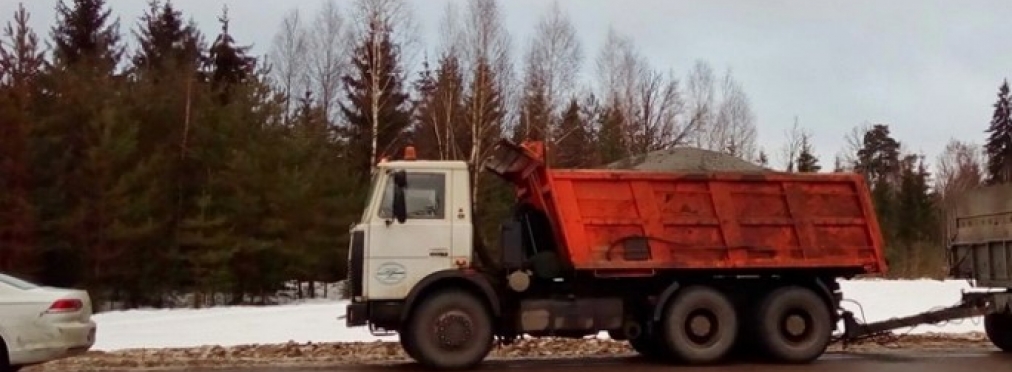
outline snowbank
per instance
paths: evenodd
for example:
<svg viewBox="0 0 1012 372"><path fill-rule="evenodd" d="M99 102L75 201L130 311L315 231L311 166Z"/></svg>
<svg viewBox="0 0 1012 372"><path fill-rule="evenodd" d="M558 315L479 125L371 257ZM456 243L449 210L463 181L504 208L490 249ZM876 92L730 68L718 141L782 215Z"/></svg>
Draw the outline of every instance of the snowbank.
<svg viewBox="0 0 1012 372"><path fill-rule="evenodd" d="M95 349L107 351L132 348L191 347L209 345L233 346L238 345L294 342L353 342L357 341L396 340L396 336L375 337L364 327L349 329L344 326L344 320L339 318L345 312L345 301L321 300L312 302L264 307L224 307L207 309L133 310L101 313L94 316L99 328ZM959 301L961 292L972 288L964 281L915 280L911 281L861 280L841 283L847 302L843 303L844 308L853 311L859 320L874 321L913 314L954 304ZM924 325L911 329L908 333L953 333L982 332L980 319L968 319L941 325ZM896 330L901 333L909 330Z"/></svg>

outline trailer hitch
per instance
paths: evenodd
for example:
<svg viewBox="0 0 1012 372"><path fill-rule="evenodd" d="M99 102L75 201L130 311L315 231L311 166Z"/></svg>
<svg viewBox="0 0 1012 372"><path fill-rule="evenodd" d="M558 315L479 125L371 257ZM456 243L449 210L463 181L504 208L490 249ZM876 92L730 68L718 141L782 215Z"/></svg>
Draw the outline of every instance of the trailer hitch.
<svg viewBox="0 0 1012 372"><path fill-rule="evenodd" d="M852 311L844 311L841 315L844 325L844 332L835 341L843 343L844 347L855 342L883 335L892 330L926 324L934 324L947 321L983 316L993 312L993 306L990 306L993 294L983 293L965 293L959 304L949 307L925 312L910 316L863 324L857 321Z"/></svg>

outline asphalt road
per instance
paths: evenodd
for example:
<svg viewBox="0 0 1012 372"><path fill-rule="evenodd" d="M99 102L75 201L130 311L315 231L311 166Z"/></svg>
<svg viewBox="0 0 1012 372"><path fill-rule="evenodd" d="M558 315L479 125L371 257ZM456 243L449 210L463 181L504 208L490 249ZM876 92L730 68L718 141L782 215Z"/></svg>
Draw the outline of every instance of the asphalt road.
<svg viewBox="0 0 1012 372"><path fill-rule="evenodd" d="M828 354L814 363L806 365L790 366L741 363L714 367L693 367L656 364L644 361L638 357L541 360L489 360L478 369L483 372L511 371L540 372L582 372L586 371L607 372L620 368L628 372L669 372L673 370L681 372L788 372L792 371L803 372L922 372L1007 371L1012 370L1012 355L977 351L946 350L925 352L904 352ZM295 372L420 372L425 370L412 363L406 363L387 366L377 366L301 369L286 369L272 368L271 371ZM256 372L268 370L245 369L226 372Z"/></svg>

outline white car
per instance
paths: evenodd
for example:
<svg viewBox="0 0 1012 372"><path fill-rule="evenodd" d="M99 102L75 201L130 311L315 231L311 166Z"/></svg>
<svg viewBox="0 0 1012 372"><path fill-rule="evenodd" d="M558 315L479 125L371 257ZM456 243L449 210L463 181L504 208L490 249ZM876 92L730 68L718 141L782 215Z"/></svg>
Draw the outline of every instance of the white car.
<svg viewBox="0 0 1012 372"><path fill-rule="evenodd" d="M0 372L14 372L25 366L39 364L84 353L95 344L96 323L91 319L92 313L90 295L85 291L80 290L45 287L0 273Z"/></svg>

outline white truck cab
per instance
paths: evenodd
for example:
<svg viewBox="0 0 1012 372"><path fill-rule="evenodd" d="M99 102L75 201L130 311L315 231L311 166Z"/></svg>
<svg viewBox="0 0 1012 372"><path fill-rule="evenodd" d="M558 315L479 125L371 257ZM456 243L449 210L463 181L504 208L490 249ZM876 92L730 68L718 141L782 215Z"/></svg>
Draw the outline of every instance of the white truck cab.
<svg viewBox="0 0 1012 372"><path fill-rule="evenodd" d="M379 162L373 174L370 195L360 221L352 228L349 258L349 281L353 303L405 300L415 285L433 273L470 266L472 257L472 230L469 170L465 162L458 161L399 160ZM349 311L348 323L358 323Z"/></svg>
<svg viewBox="0 0 1012 372"><path fill-rule="evenodd" d="M414 149L405 148L405 160L378 162L372 177L370 194L360 221L351 228L347 284L350 288L350 300L345 316L347 327L368 326L374 334L396 332L406 353L424 365L441 369L460 369L476 365L490 352L503 311L500 294L503 287L498 272L472 262L477 251L474 225L470 167L463 161L414 160ZM491 163L494 172L497 165L509 162Z"/></svg>

